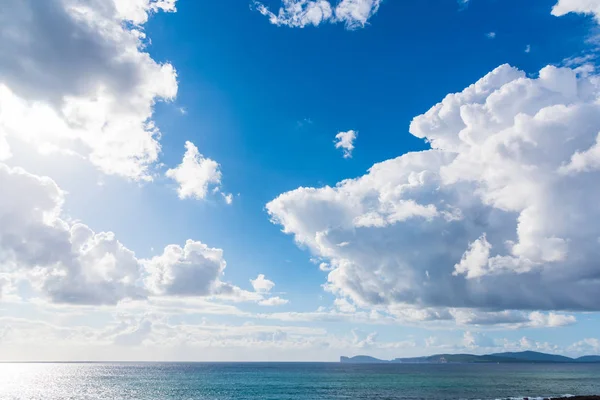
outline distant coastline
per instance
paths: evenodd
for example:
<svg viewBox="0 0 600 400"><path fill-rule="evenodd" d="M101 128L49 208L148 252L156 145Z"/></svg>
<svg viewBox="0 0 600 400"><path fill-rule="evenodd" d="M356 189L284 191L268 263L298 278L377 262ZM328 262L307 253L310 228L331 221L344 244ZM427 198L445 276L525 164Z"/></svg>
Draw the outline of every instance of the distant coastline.
<svg viewBox="0 0 600 400"><path fill-rule="evenodd" d="M523 352L511 352L497 353L485 355L461 354L440 354L429 356L405 358L396 358L392 360L383 360L368 356L362 355L351 357L340 356L340 363L363 364L376 364L387 363L410 364L435 364L458 363L562 363L600 363L600 356L596 355L590 355L577 358L573 358L564 356L531 351L525 351Z"/></svg>

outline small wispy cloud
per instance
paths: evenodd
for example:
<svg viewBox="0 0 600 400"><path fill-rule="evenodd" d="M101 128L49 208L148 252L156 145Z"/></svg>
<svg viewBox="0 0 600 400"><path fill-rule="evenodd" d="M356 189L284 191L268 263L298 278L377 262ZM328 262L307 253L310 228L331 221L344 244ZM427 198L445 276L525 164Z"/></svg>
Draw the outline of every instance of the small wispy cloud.
<svg viewBox="0 0 600 400"><path fill-rule="evenodd" d="M492 39L496 38L496 32L488 32L487 34L486 32L486 37L490 39Z"/></svg>
<svg viewBox="0 0 600 400"><path fill-rule="evenodd" d="M344 158L352 158L352 152L355 148L353 143L357 137L358 131L350 130L346 132L339 132L335 137L336 141L335 141L335 147L343 150Z"/></svg>
<svg viewBox="0 0 600 400"><path fill-rule="evenodd" d="M312 119L310 118L305 118L296 122L296 127L298 128L302 128L308 125L312 125L313 123Z"/></svg>
<svg viewBox="0 0 600 400"><path fill-rule="evenodd" d="M224 193L221 193L223 197L225 202L227 205L231 205L233 201L233 194L229 193L228 194Z"/></svg>
<svg viewBox="0 0 600 400"><path fill-rule="evenodd" d="M365 27L368 23L368 21L378 10L382 0L340 0L335 6L328 0L282 0L281 6L277 12L273 12L266 6L258 0L253 0L252 4L255 9L263 15L269 18L270 23L280 26L284 26L296 28L303 28L310 25L317 26L324 22L335 23L344 23L347 29L351 30Z"/></svg>

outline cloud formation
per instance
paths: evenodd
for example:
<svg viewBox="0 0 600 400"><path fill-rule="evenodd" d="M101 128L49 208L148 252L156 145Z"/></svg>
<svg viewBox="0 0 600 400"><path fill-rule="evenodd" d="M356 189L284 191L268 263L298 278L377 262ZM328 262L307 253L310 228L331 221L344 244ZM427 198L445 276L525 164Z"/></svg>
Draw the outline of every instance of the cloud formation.
<svg viewBox="0 0 600 400"><path fill-rule="evenodd" d="M342 149L344 158L352 158L352 153L355 147L354 144L355 139L357 138L358 132L352 130L344 132L340 132L334 137L336 138L335 145L335 149Z"/></svg>
<svg viewBox="0 0 600 400"><path fill-rule="evenodd" d="M252 286L256 292L261 292L266 293L270 292L273 287L275 286L274 282L271 281L267 279L266 278L264 274L259 274L257 278L253 280L250 280Z"/></svg>
<svg viewBox="0 0 600 400"><path fill-rule="evenodd" d="M230 292L234 289L229 285L223 283L220 279L227 265L223 257L223 250L211 248L200 242L188 240L183 248L177 245L170 245L166 247L162 255L157 256L145 262L149 275L147 279L147 284L151 291L159 295L190 296L206 296L226 292Z"/></svg>
<svg viewBox="0 0 600 400"><path fill-rule="evenodd" d="M268 299L268 292L274 283L267 280L258 280L257 285L266 291L248 292L221 280L226 264L221 249L211 248L198 241L188 240L184 246L168 245L161 254L149 260L136 258L135 253L119 242L113 232L95 232L85 224L78 222L70 222L63 214L64 193L52 179L31 174L20 168L12 168L0 162L0 186L4 191L0 201L0 280L1 286L19 282L27 286L28 290L16 294L22 296L41 296L55 303L64 303L82 305L114 305L125 299L145 299L149 296L218 297L235 301L266 302L270 305L284 304L282 299Z"/></svg>
<svg viewBox="0 0 600 400"><path fill-rule="evenodd" d="M342 181L334 187L302 188L282 194L266 206L273 220L316 256L328 262L334 270L329 273L326 288L339 296L350 298L359 306L436 307L500 310L600 310L600 302L595 294L600 288L599 246L600 228L594 222L600 217L598 181L600 168L598 147L600 86L595 76L579 76L574 70L549 66L541 70L537 79L528 78L521 71L504 64L458 94L450 94L440 103L411 122L410 133L431 143L432 150L407 154L375 165L362 177Z"/></svg>
<svg viewBox="0 0 600 400"><path fill-rule="evenodd" d="M65 195L51 179L30 174L21 169L0 164L0 186L6 190L0 201L0 219L2 226L0 233L0 271L17 279L25 279L33 288L42 292L54 302L82 304L114 304L124 298L138 298L144 296L144 290L137 285L140 275L140 266L133 252L124 247L111 232L96 233L82 223L70 224L59 217Z"/></svg>
<svg viewBox="0 0 600 400"><path fill-rule="evenodd" d="M254 0L253 4L260 13L269 18L270 23L280 26L285 26L297 28L303 28L308 25L317 26L324 22L335 23L344 23L347 29L351 30L365 27L368 21L378 10L382 0L341 0L334 6L329 0L282 0L282 5L277 13L272 12L262 3Z"/></svg>
<svg viewBox="0 0 600 400"><path fill-rule="evenodd" d="M579 13L593 15L596 20L600 21L600 0L559 0L557 4L553 7L552 11L552 15L558 16L562 16L571 13Z"/></svg>
<svg viewBox="0 0 600 400"><path fill-rule="evenodd" d="M24 0L5 8L0 16L0 38L2 45L0 52L0 158L10 158L8 140L24 141L39 151L59 151L84 157L105 173L122 176L136 180L151 180L150 166L159 158L160 146L158 140L159 132L151 119L155 101L173 99L177 92L176 72L170 63L157 63L144 49L146 41L142 25L151 13L159 11L175 11L175 0L50 0L46 1Z"/></svg>
<svg viewBox="0 0 600 400"><path fill-rule="evenodd" d="M176 168L170 169L166 172L166 176L176 182L179 186L177 190L180 199L193 198L201 200L205 198L211 185L218 191L221 181L222 174L220 170L220 165L215 161L200 154L197 147L188 140L185 144L186 150L181 163ZM232 196L223 194L224 198L227 204L231 204L232 200Z"/></svg>

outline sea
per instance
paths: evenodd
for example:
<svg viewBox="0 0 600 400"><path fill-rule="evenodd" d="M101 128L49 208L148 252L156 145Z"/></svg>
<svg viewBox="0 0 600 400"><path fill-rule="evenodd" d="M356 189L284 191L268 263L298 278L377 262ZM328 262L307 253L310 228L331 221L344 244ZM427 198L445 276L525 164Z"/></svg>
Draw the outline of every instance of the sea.
<svg viewBox="0 0 600 400"><path fill-rule="evenodd" d="M81 400L86 399L119 400L123 399L166 400L229 400L237 399L260 400L318 400L361 399L386 400L404 399L513 399L600 394L600 364L378 364L304 363L4 363L0 365L0 400Z"/></svg>

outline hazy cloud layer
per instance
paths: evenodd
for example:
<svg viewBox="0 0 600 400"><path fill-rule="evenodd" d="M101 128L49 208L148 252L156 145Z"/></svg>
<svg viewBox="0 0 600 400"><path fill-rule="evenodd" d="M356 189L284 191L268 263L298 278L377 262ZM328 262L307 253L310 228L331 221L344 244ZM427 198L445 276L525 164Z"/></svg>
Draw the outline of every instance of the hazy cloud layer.
<svg viewBox="0 0 600 400"><path fill-rule="evenodd" d="M43 321L6 317L0 318L0 349L9 357L19 354L22 360L55 360L58 354L68 354L71 360L187 360L214 360L216 355L223 360L250 360L265 359L265 354L270 354L269 359L276 360L334 361L342 354L368 353L381 358L388 359L398 356L413 356L438 353L459 352L485 353L528 350L563 353L575 356L597 352L599 348L598 338L585 338L565 347L548 342L537 341L529 337L512 340L475 330L458 331L447 334L419 338L402 336L394 341L381 340L377 331L354 329L333 334L322 328L283 324L246 323L241 325L217 323L206 319L201 324L173 323L163 316L149 313L140 318L126 313L112 318L101 329L78 325L66 327Z"/></svg>

